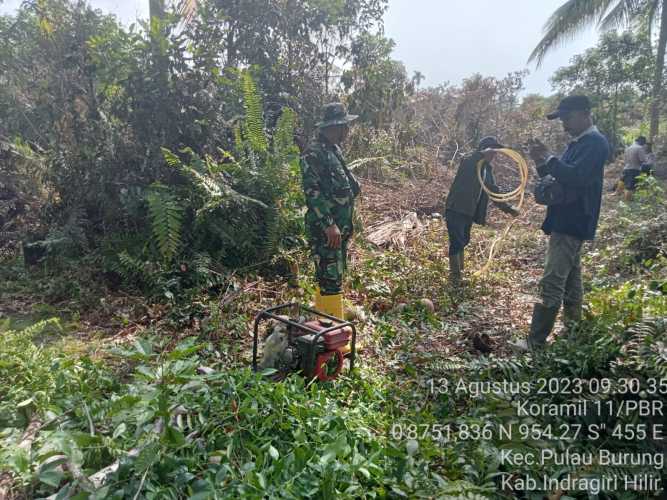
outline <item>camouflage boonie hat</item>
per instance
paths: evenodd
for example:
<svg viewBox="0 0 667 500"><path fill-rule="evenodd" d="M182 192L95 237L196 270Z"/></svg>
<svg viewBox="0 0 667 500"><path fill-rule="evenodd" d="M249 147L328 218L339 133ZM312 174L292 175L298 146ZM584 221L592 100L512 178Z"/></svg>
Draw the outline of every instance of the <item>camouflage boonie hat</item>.
<svg viewBox="0 0 667 500"><path fill-rule="evenodd" d="M320 128L324 128L332 126L348 124L358 118L358 115L354 115L348 114L344 105L340 102L336 102L325 105L323 109L324 111L323 121L316 124Z"/></svg>

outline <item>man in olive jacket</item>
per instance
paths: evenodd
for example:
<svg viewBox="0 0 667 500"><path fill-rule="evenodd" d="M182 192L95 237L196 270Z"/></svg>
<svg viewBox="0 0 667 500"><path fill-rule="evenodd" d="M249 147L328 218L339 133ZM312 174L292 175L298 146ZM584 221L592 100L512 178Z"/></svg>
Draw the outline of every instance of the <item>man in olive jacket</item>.
<svg viewBox="0 0 667 500"><path fill-rule="evenodd" d="M470 233L473 223L484 225L486 221L489 197L480 184L477 169L481 161L481 176L487 188L494 192L500 192L494 181L491 162L496 153L494 150L503 148L495 137L489 136L481 140L476 151L462 160L446 200L445 211L446 224L449 237L450 284L454 287L460 286L462 273L464 268L464 249L470 241ZM514 216L518 215L517 210L505 203L494 202L501 210Z"/></svg>

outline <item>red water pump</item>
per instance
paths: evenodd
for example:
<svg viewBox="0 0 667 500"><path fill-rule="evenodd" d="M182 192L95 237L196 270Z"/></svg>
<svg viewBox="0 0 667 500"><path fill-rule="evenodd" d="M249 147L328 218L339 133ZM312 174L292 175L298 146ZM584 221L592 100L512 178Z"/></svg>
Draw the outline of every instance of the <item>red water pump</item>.
<svg viewBox="0 0 667 500"><path fill-rule="evenodd" d="M308 378L315 378L321 381L329 381L334 379L341 373L346 357L350 362L350 371L353 371L356 354L356 329L353 323L342 320L296 303L288 303L263 310L256 317L254 326L253 347L253 370L273 368L277 371L277 378L282 380L289 372L300 371ZM259 340L259 327L262 321L275 320L262 345L262 359L258 360Z"/></svg>

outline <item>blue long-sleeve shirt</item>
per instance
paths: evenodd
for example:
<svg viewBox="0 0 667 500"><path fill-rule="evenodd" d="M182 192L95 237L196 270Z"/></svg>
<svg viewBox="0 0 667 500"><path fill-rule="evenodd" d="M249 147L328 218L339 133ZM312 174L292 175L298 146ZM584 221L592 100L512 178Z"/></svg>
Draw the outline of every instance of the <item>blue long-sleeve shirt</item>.
<svg viewBox="0 0 667 500"><path fill-rule="evenodd" d="M594 240L599 218L603 186L604 167L610 152L608 141L597 129L593 129L569 144L567 148L560 158L552 157L546 165L548 172L571 193L576 195L574 201L566 204L549 206L542 230L547 234L555 232L569 235L582 240Z"/></svg>

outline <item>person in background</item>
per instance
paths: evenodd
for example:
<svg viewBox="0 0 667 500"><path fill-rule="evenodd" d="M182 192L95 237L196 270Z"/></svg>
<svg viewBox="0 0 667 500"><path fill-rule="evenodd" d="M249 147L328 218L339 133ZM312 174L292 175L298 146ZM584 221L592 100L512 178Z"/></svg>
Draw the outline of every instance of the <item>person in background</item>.
<svg viewBox="0 0 667 500"><path fill-rule="evenodd" d="M445 217L449 240L450 286L457 289L461 283L461 279L464 268L464 250L470 240L470 233L473 223L485 225L489 198L486 192L482 189L477 172L478 164L482 164L481 175L485 185L493 192L499 192L494 179L491 163L496 154L495 150L504 148L495 137L489 136L481 140L475 152L463 158L449 192L445 204ZM514 216L518 216L518 211L506 203L494 202L501 210Z"/></svg>
<svg viewBox="0 0 667 500"><path fill-rule="evenodd" d="M647 142L645 146L646 154L646 159L645 163L641 167L641 173L649 176L653 175L656 159L655 153L653 151L652 144Z"/></svg>
<svg viewBox="0 0 667 500"><path fill-rule="evenodd" d="M348 243L353 233L353 223L354 203L361 190L358 182L347 167L340 146L349 133L349 125L358 115L349 115L342 103L332 103L324 106L323 119L318 125L318 136L307 148L301 159L302 182L307 206L305 221L311 252L315 265L315 276L319 286L315 299L315 309L341 319L344 314L342 295L343 278L347 265L347 253Z"/></svg>
<svg viewBox="0 0 667 500"><path fill-rule="evenodd" d="M636 188L637 178L641 173L642 166L646 163L648 157L646 150L647 139L643 136L639 136L632 145L626 148L625 153L625 164L623 172L623 183L625 190L625 197L626 201L630 201Z"/></svg>
<svg viewBox="0 0 667 500"><path fill-rule="evenodd" d="M603 186L604 167L610 153L609 143L593 124L590 101L587 96L573 95L563 99L555 111L547 115L547 120L560 119L564 129L573 139L560 157L553 155L543 143L536 139L531 140L529 152L541 177L552 175L563 190L563 201L559 204L549 205L542 229L549 237L544 273L540 285L541 302L534 305L528 341L521 341L514 346L524 349L534 349L543 346L554 325L561 306L564 305L564 323L569 327L580 320L582 315L583 291L581 268L581 254L584 241L594 239L596 233L600 211Z"/></svg>

